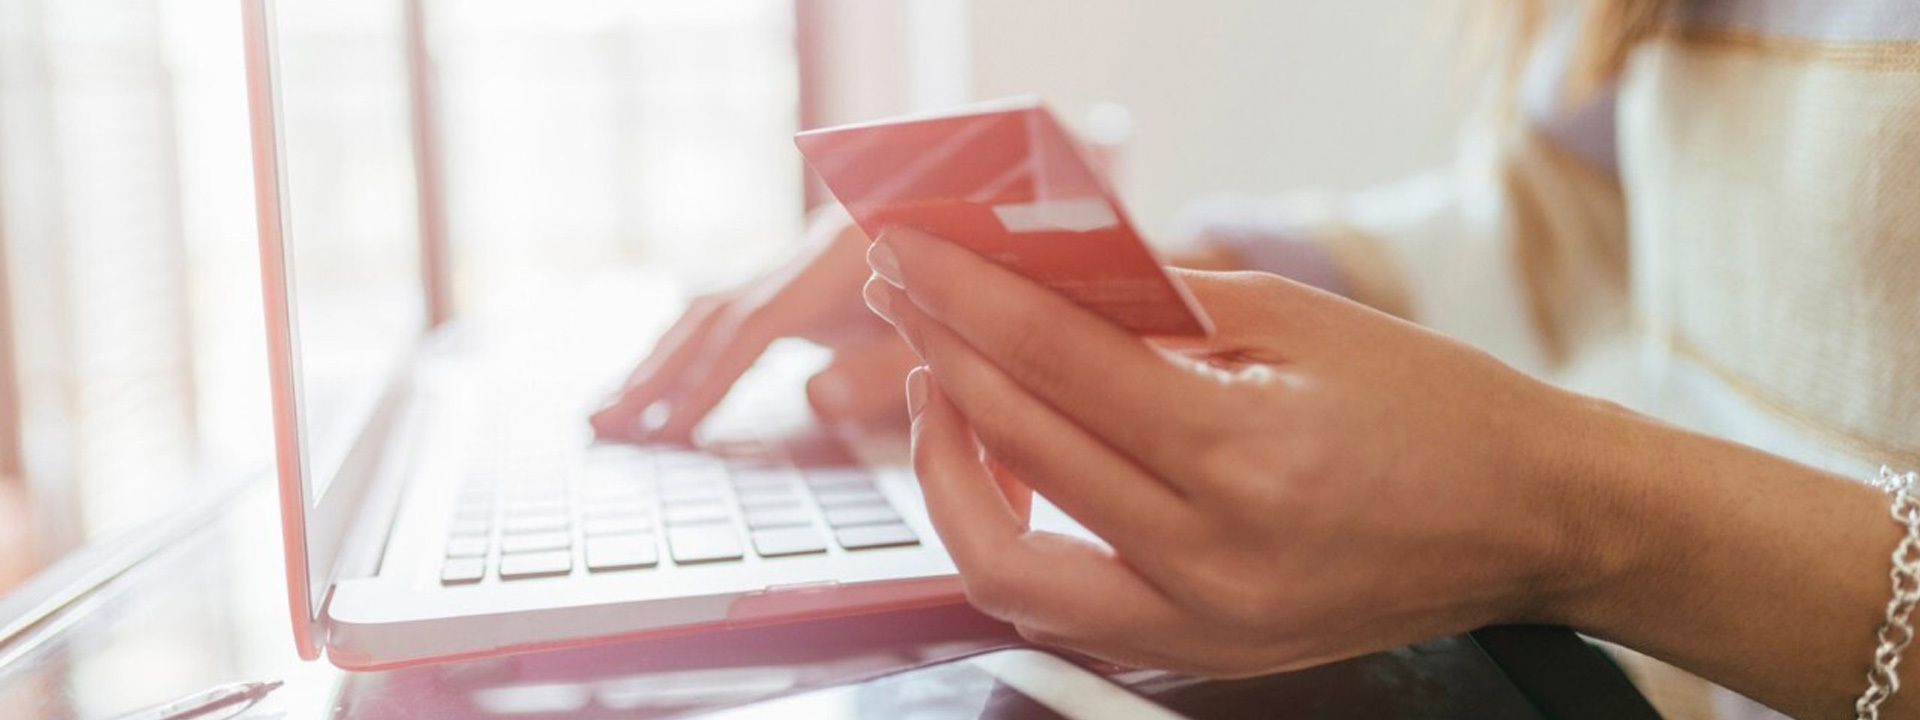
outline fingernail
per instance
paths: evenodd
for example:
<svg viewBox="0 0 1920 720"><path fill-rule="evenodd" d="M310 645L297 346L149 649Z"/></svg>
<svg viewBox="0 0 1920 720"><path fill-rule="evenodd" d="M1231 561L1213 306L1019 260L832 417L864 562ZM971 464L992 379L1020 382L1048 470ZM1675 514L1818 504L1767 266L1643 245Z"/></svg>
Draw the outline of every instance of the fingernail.
<svg viewBox="0 0 1920 720"><path fill-rule="evenodd" d="M649 437L664 429L670 419L672 412L671 406L667 400L659 400L646 407L636 420L637 429L642 437Z"/></svg>
<svg viewBox="0 0 1920 720"><path fill-rule="evenodd" d="M890 323L895 320L890 313L890 305L892 290L892 286L884 282L876 282L871 279L863 287L862 294L867 305L874 313Z"/></svg>
<svg viewBox="0 0 1920 720"><path fill-rule="evenodd" d="M917 419L925 405L928 392L928 377L931 373L926 367L922 366L912 370L907 379L907 399L910 418Z"/></svg>
<svg viewBox="0 0 1920 720"><path fill-rule="evenodd" d="M816 409L829 413L843 412L852 404L854 389L851 382L842 371L825 370L811 377L807 385L808 393Z"/></svg>
<svg viewBox="0 0 1920 720"><path fill-rule="evenodd" d="M871 245L867 254L867 261L875 273L894 286L904 288L904 279L897 257L889 246L888 242L884 237Z"/></svg>

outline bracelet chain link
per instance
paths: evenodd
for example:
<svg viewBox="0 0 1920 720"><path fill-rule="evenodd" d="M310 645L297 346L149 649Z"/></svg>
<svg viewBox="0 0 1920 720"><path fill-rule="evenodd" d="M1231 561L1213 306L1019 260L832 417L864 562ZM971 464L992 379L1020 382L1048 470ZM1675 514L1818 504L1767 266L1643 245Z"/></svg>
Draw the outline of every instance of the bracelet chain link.
<svg viewBox="0 0 1920 720"><path fill-rule="evenodd" d="M1878 643L1868 675L1868 689L1855 701L1856 720L1879 720L1881 706L1900 688L1898 669L1904 650L1916 639L1911 617L1920 602L1920 495L1920 473L1897 474L1883 466L1874 486L1892 496L1890 516L1903 527L1905 533L1892 554L1892 567L1889 573L1893 593L1885 608L1884 620L1877 632Z"/></svg>

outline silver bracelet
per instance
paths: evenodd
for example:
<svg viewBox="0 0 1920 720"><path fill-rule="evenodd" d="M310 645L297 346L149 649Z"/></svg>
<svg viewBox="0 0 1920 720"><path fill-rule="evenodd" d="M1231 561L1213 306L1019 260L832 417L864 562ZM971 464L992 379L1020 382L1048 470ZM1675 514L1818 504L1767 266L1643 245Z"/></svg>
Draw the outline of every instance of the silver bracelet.
<svg viewBox="0 0 1920 720"><path fill-rule="evenodd" d="M1878 644L1868 676L1868 688L1855 702L1856 720L1878 720L1881 707L1900 687L1897 671L1903 652L1916 636L1910 617L1920 602L1920 496L1920 473L1897 474L1883 465L1874 486L1892 496L1890 515L1903 526L1904 535L1892 554L1892 567L1889 574L1893 593L1885 608L1885 617L1877 632Z"/></svg>

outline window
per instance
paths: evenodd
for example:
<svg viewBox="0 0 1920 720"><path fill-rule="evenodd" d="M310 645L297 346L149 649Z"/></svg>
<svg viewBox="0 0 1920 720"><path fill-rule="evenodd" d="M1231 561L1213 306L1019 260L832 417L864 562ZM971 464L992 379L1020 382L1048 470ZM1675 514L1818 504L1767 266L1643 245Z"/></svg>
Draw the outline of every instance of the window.
<svg viewBox="0 0 1920 720"><path fill-rule="evenodd" d="M530 3L508 0L431 0L426 13L435 65L456 307L476 308L538 290L539 283L622 266L655 265L684 278L753 265L743 261L794 241L802 218L801 167L791 139L799 124L791 0L711 0L665 3L588 0Z"/></svg>
<svg viewBox="0 0 1920 720"><path fill-rule="evenodd" d="M239 10L234 0L0 0L0 270L5 270L0 369L15 379L0 394L0 477L18 457L48 555L163 512L210 473L267 473L271 451ZM425 0L458 307L478 308L530 288L552 288L579 274L648 267L677 274L735 271L796 238L801 218L801 169L790 139L798 124L792 0L706 0L694 3L634 3L615 0Z"/></svg>
<svg viewBox="0 0 1920 720"><path fill-rule="evenodd" d="M194 280L219 278L194 262L197 250L208 245L206 208L195 202L225 172L229 154L196 145L206 130L181 123L207 115L192 102L207 100L205 69L187 48L168 41L164 3L117 0L7 0L0 63L0 201L4 206L11 337L7 338L16 374L22 462L45 546L65 547L143 518L182 493L201 450L201 366L195 363L196 327L189 309L218 298L220 287L197 288ZM244 195L223 201L218 211L246 219L250 211Z"/></svg>

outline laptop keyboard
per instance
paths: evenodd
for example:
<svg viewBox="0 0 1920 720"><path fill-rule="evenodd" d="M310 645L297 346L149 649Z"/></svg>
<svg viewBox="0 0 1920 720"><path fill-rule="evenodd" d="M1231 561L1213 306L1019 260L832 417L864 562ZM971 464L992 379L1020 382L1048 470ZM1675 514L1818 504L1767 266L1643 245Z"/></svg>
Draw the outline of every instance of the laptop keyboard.
<svg viewBox="0 0 1920 720"><path fill-rule="evenodd" d="M685 451L625 448L590 451L587 462L572 470L562 457L548 463L517 461L507 468L483 468L471 473L459 493L451 519L440 578L443 585L472 585L493 578L505 582L586 574L656 572L665 567L741 563L752 557L769 559L824 555L836 547L850 553L917 545L921 542L877 487L872 474L857 468L812 468L727 462L710 455Z"/></svg>

